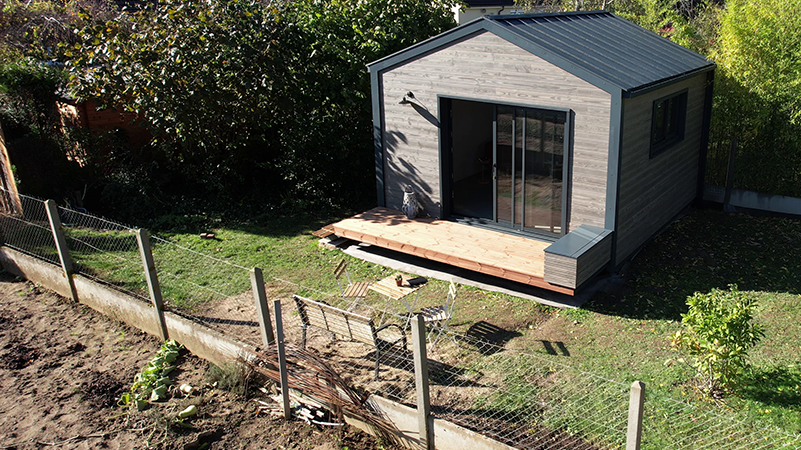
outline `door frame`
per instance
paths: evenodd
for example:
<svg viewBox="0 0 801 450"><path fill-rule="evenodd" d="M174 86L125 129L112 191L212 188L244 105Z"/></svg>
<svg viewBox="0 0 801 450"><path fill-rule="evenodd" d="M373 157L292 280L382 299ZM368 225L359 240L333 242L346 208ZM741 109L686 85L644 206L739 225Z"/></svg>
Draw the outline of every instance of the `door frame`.
<svg viewBox="0 0 801 450"><path fill-rule="evenodd" d="M441 213L442 218L511 234L520 234L554 241L567 234L572 182L571 173L573 158L572 149L573 149L575 113L572 109L490 100L439 94L437 98L439 129L438 143L439 147L440 185ZM495 106L506 106L560 112L565 114L565 139L563 153L564 160L562 170L562 196L561 229L559 234L535 230L519 229L498 223L497 218L496 178L497 138L497 109L493 108L493 165L491 173L493 184L493 220L489 221L481 219L453 215L452 210L453 161L452 146L453 137L452 122L452 100L457 100L488 104Z"/></svg>

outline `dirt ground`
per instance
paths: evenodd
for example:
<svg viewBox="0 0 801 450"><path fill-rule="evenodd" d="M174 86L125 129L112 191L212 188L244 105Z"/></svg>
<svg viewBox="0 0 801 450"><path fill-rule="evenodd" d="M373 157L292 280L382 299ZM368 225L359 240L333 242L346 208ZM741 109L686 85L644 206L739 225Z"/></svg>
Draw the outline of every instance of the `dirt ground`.
<svg viewBox="0 0 801 450"><path fill-rule="evenodd" d="M153 338L13 276L3 273L0 277L0 387L2 394L0 405L0 450L53 448L74 449L293 449L298 448L319 450L383 448L372 437L349 428L322 428L299 422L291 422L260 412L252 393L261 394L251 386L249 399L214 387L207 376L209 364L183 351L177 362L178 368L169 375L175 386L185 383L196 388L191 396L183 396L173 388L171 399L153 405L143 412L117 405L120 395L129 389L134 377L156 353L160 343ZM190 405L196 405L200 413L182 426L175 419L177 412ZM260 400L271 402L266 396Z"/></svg>

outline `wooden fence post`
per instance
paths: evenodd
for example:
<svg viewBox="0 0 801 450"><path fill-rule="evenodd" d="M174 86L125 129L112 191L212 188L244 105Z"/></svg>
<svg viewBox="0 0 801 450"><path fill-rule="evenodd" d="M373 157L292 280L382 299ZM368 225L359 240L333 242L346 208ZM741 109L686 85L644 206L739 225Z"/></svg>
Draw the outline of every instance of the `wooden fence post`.
<svg viewBox="0 0 801 450"><path fill-rule="evenodd" d="M149 236L146 230L140 229L136 229L135 231L148 287L150 296L156 312L161 331L161 338L165 341L169 339L169 336L164 315L164 310L162 294L161 292L151 248Z"/></svg>
<svg viewBox="0 0 801 450"><path fill-rule="evenodd" d="M417 401L418 425L421 445L428 450L434 450L434 435L433 422L430 412L429 373L426 346L426 332L424 319L421 315L417 315L411 320L412 330L412 336L414 360Z"/></svg>
<svg viewBox="0 0 801 450"><path fill-rule="evenodd" d="M628 420L628 424L626 444L626 450L640 450L642 431L643 410L644 402L644 394L645 384L640 381L635 381L631 387Z"/></svg>
<svg viewBox="0 0 801 450"><path fill-rule="evenodd" d="M64 233L62 224L59 216L56 203L52 200L47 200L44 202L49 222L59 257L59 259L68 283L72 300L78 302L78 296L73 277L74 269Z"/></svg>
<svg viewBox="0 0 801 450"><path fill-rule="evenodd" d="M264 284L263 273L261 269L256 267L250 270L250 276L252 289L258 318L260 326L260 332L264 346L269 347L275 339L272 327L269 308L266 298L266 294Z"/></svg>
<svg viewBox="0 0 801 450"><path fill-rule="evenodd" d="M282 404L285 420L291 420L291 411L289 395L287 365L285 349L280 300L274 300L274 306L276 339L278 358L280 381L280 386L282 397Z"/></svg>

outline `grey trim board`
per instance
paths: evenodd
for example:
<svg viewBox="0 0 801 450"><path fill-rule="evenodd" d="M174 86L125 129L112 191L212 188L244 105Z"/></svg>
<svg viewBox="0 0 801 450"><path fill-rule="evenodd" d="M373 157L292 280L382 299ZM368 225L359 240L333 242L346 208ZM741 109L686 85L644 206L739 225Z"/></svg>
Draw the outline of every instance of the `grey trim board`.
<svg viewBox="0 0 801 450"><path fill-rule="evenodd" d="M645 85L641 87L624 92L623 96L626 98L633 98L660 89L696 76L702 73L716 70L716 65L713 63L712 65L703 67L699 69L685 73L677 77Z"/></svg>
<svg viewBox="0 0 801 450"><path fill-rule="evenodd" d="M586 225L582 225L577 228L549 246L544 250L544 252L576 259L589 249L596 243L607 237L613 231L603 228Z"/></svg>
<svg viewBox="0 0 801 450"><path fill-rule="evenodd" d="M707 74L707 84L705 90L704 111L703 115L701 140L698 171L697 188L696 194L697 202L703 201L705 180L706 163L707 157L711 123L711 118L714 94L714 80L715 72L712 71Z"/></svg>
<svg viewBox="0 0 801 450"><path fill-rule="evenodd" d="M440 178L440 218L444 219L450 216L452 209L452 142L451 127L452 129L452 113L451 98L437 95L437 118L439 122L438 133L439 166Z"/></svg>
<svg viewBox="0 0 801 450"><path fill-rule="evenodd" d="M616 230L616 226L618 215L618 198L620 187L621 155L622 143L623 115L623 106L622 91L618 91L617 95L612 94L611 106L610 110L609 149L608 158L605 215L604 228L608 230ZM612 235L612 252L610 258L610 267L615 267L615 259L617 244L617 232Z"/></svg>
<svg viewBox="0 0 801 450"><path fill-rule="evenodd" d="M372 116L373 120L373 136L374 142L377 197L377 206L386 206L384 181L383 142L383 110L381 77L379 73L370 71L371 87Z"/></svg>

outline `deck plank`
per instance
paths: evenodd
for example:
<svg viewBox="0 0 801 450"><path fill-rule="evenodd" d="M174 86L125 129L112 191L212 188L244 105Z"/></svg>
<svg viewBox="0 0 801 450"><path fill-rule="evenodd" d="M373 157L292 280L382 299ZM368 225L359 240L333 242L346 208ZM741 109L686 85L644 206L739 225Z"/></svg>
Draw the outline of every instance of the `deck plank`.
<svg viewBox="0 0 801 450"><path fill-rule="evenodd" d="M544 282L544 250L550 243L443 220L428 218L408 219L401 212L379 207L331 225L338 236L405 253L470 270L571 295L574 290Z"/></svg>

